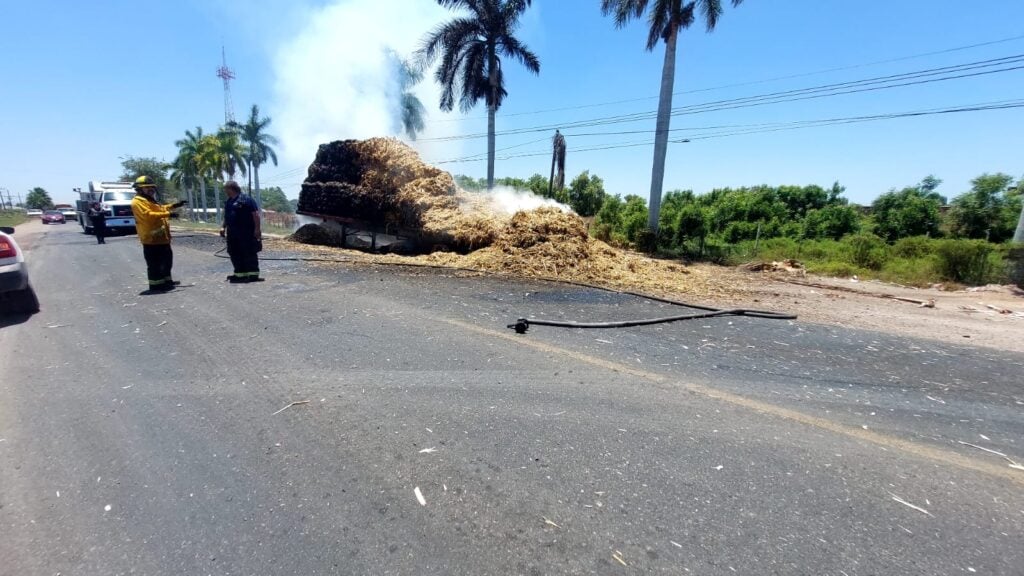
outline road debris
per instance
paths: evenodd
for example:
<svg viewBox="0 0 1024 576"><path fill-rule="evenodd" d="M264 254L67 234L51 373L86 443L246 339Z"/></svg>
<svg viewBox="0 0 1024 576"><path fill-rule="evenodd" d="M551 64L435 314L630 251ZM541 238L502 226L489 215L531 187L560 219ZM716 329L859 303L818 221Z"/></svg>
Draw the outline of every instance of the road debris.
<svg viewBox="0 0 1024 576"><path fill-rule="evenodd" d="M272 414L270 415L276 415L286 410L291 407L299 405L309 404L311 402L308 400L303 400L299 401L295 401L290 403Z"/></svg>
<svg viewBox="0 0 1024 576"><path fill-rule="evenodd" d="M166 325L168 322L165 320L156 325L156 327L160 327Z"/></svg>
<svg viewBox="0 0 1024 576"><path fill-rule="evenodd" d="M111 511L112 507L110 504L106 504L104 508L104 511L108 511L107 512Z"/></svg>
<svg viewBox="0 0 1024 576"><path fill-rule="evenodd" d="M892 499L893 500L929 516L933 516L929 511L925 509L915 505L909 502L890 492Z"/></svg>
<svg viewBox="0 0 1024 576"><path fill-rule="evenodd" d="M437 451L437 449L433 447L429 447L431 448L426 448L419 451L418 453L424 454L428 454L433 453Z"/></svg>
<svg viewBox="0 0 1024 576"><path fill-rule="evenodd" d="M926 395L926 398L932 401L942 404L947 404L943 400Z"/></svg>
<svg viewBox="0 0 1024 576"><path fill-rule="evenodd" d="M671 544L679 548L683 548L684 547L680 544L674 541L671 541L670 539L670 544Z"/></svg>
<svg viewBox="0 0 1024 576"><path fill-rule="evenodd" d="M414 493L418 501L421 506L426 506L426 501L419 487L418 486L414 488Z"/></svg>
<svg viewBox="0 0 1024 576"><path fill-rule="evenodd" d="M559 529L561 528L558 524L547 518L542 516L542 518L547 526L548 525L549 525Z"/></svg>
<svg viewBox="0 0 1024 576"><path fill-rule="evenodd" d="M963 441L958 441L959 444L969 446L1001 457L1008 461L1011 468L1020 470L1024 470L1024 465L1017 462L1005 454L1001 452ZM983 438L988 439L981 435Z"/></svg>
<svg viewBox="0 0 1024 576"><path fill-rule="evenodd" d="M618 562L624 567L628 567L628 564L626 563L622 557L622 553L617 550L613 552L612 557L614 559Z"/></svg>

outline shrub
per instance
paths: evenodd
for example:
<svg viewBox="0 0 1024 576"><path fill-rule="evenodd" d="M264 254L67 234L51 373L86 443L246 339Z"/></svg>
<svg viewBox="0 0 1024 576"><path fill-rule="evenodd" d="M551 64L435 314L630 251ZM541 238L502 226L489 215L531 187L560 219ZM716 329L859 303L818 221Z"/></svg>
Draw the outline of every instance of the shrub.
<svg viewBox="0 0 1024 576"><path fill-rule="evenodd" d="M915 258L893 258L886 261L879 274L879 278L886 281L921 287L926 287L938 282L941 278L936 270L935 256L923 256Z"/></svg>
<svg viewBox="0 0 1024 576"><path fill-rule="evenodd" d="M887 258L887 247L884 241L879 237L872 234L856 234L845 237L842 242L848 245L850 249L850 262L860 267L875 270L880 269Z"/></svg>
<svg viewBox="0 0 1024 576"><path fill-rule="evenodd" d="M826 261L808 264L808 271L813 273L827 276L844 277L848 277L856 275L863 275L867 272L863 269L846 262L840 261Z"/></svg>
<svg viewBox="0 0 1024 576"><path fill-rule="evenodd" d="M936 250L938 271L943 278L954 281L974 285L984 284L990 277L993 269L990 257L993 251L993 246L989 242L978 240L949 239L938 242Z"/></svg>
<svg viewBox="0 0 1024 576"><path fill-rule="evenodd" d="M650 229L645 228L636 232L635 241L636 249L641 252L650 254L656 251L658 238L657 233Z"/></svg>
<svg viewBox="0 0 1024 576"><path fill-rule="evenodd" d="M911 259L927 257L935 252L935 241L925 236L914 236L899 239L893 246L891 251L895 257Z"/></svg>

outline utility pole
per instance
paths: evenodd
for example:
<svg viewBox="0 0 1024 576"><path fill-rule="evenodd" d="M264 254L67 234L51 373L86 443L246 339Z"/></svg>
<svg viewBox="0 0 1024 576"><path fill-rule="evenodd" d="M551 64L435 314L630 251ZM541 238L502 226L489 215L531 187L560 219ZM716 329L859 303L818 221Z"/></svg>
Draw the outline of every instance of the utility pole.
<svg viewBox="0 0 1024 576"><path fill-rule="evenodd" d="M12 210L14 205L11 202L10 193L8 189L4 188L0 188L0 209L5 209L8 204ZM5 204L3 198L5 193L7 193L7 203Z"/></svg>

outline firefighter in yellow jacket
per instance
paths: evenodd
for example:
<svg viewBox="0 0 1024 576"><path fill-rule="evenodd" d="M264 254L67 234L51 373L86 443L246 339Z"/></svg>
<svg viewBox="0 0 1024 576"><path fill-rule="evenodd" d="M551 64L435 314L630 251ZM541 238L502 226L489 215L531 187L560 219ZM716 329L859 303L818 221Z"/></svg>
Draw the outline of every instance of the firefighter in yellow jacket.
<svg viewBox="0 0 1024 576"><path fill-rule="evenodd" d="M155 201L156 185L149 176L140 176L133 184L136 194L131 203L132 210L147 267L147 275L150 291L161 292L173 289L177 282L172 279L171 272L173 261L169 220L172 211L186 204L184 200L173 204L160 204Z"/></svg>

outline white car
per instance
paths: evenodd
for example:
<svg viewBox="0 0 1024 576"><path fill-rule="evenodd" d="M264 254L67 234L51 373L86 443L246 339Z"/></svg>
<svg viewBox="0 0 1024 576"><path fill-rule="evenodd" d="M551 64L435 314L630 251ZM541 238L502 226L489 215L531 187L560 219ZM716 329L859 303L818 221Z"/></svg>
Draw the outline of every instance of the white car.
<svg viewBox="0 0 1024 576"><path fill-rule="evenodd" d="M24 253L13 239L14 227L0 227L0 314L32 314L39 311L39 303L35 293L29 281L28 272L24 259Z"/></svg>
<svg viewBox="0 0 1024 576"><path fill-rule="evenodd" d="M26 215L30 217L35 216L40 216L43 214L43 210L39 209L27 209L26 211Z"/></svg>

